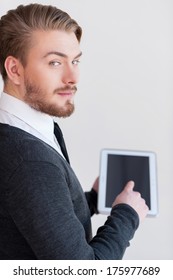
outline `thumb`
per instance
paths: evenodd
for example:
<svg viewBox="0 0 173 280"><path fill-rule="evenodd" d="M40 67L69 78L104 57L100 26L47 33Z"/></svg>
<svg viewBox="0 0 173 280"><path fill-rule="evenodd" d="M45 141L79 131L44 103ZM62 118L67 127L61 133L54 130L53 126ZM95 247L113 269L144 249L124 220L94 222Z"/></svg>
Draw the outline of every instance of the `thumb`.
<svg viewBox="0 0 173 280"><path fill-rule="evenodd" d="M134 181L129 181L125 186L125 190L129 192L132 191L133 191L133 189L135 185Z"/></svg>

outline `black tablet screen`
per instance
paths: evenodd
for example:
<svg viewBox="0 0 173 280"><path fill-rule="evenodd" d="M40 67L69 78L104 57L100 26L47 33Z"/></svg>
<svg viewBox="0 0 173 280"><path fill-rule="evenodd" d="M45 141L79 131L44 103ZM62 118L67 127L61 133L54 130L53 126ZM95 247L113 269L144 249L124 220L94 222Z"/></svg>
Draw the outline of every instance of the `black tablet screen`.
<svg viewBox="0 0 173 280"><path fill-rule="evenodd" d="M150 210L150 189L149 166L149 157L145 156L119 155L108 155L108 164L106 184L107 185L106 192L106 207L111 207L114 200L117 195L121 192L128 181L133 180L135 184L134 190L140 192L142 196L145 200Z"/></svg>

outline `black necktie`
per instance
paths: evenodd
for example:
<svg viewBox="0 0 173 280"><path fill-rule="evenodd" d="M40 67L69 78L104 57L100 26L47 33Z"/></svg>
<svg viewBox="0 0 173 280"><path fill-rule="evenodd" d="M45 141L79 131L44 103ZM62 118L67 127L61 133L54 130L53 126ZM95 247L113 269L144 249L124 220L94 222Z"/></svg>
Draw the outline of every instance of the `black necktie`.
<svg viewBox="0 0 173 280"><path fill-rule="evenodd" d="M62 132L60 128L56 122L54 122L54 133L59 144L62 152L65 158L69 164L70 164L70 163L66 147Z"/></svg>

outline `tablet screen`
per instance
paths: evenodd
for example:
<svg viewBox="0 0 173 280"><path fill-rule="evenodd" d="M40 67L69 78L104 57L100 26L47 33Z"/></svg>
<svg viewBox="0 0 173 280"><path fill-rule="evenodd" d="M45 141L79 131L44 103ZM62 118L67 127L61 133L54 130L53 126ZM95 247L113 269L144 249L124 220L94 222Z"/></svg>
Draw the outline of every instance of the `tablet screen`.
<svg viewBox="0 0 173 280"><path fill-rule="evenodd" d="M134 190L140 192L142 197L146 200L146 204L148 205L149 209L151 208L150 201L150 189L149 166L149 158L144 156L138 156L118 155L108 155L106 186L107 184L106 193L106 207L111 207L112 204L116 196L121 192L128 181L133 180L135 184Z"/></svg>
<svg viewBox="0 0 173 280"><path fill-rule="evenodd" d="M148 215L157 215L158 211L157 185L156 172L156 157L155 153L151 152L140 151L118 150L114 150L104 149L101 151L100 170L99 184L98 203L98 208L99 212L105 214L109 214L112 208L112 204L117 196L124 188L128 181L134 181L135 183L134 191L140 192L141 196L145 199L146 203L149 208L149 212Z"/></svg>

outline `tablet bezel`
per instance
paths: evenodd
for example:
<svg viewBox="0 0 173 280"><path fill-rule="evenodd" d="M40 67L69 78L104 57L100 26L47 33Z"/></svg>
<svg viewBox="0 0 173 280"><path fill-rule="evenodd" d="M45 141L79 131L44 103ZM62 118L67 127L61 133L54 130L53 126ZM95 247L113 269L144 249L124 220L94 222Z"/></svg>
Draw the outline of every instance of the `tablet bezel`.
<svg viewBox="0 0 173 280"><path fill-rule="evenodd" d="M139 156L148 157L149 161L149 168L150 190L150 209L147 216L156 216L158 213L158 196L157 185L156 164L156 155L154 152L142 151L123 150L109 149L103 149L102 151L101 149L100 162L100 170L99 181L98 202L98 209L99 213L104 214L110 214L111 208L112 207L106 207L106 189L107 171L108 155L120 155L135 156Z"/></svg>

